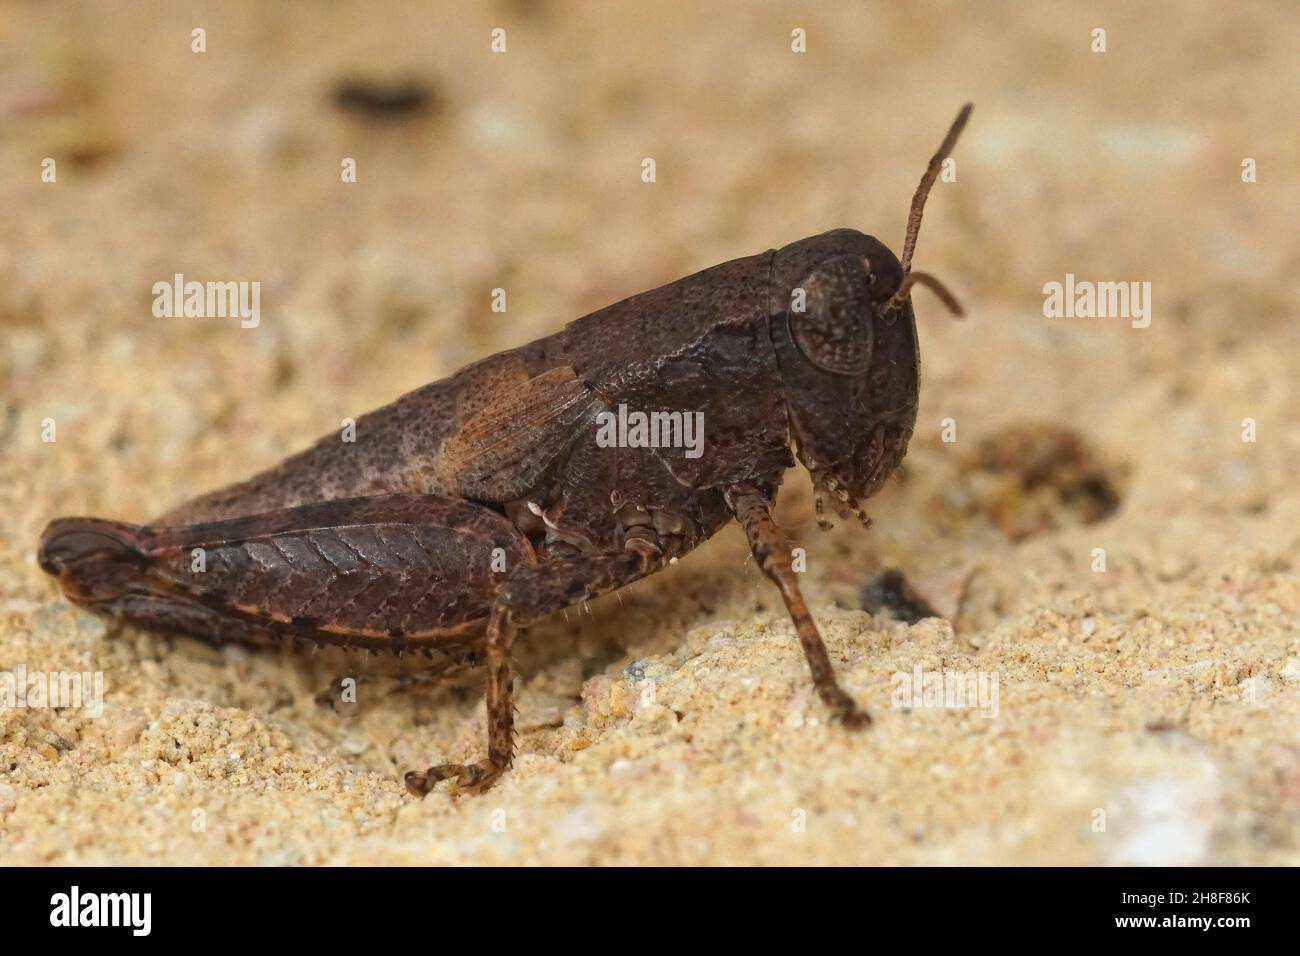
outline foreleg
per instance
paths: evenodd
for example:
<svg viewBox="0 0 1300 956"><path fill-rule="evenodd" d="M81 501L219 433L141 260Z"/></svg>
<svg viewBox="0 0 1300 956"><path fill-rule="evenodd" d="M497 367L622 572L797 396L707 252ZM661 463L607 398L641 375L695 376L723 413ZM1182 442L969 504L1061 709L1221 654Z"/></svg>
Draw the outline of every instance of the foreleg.
<svg viewBox="0 0 1300 956"><path fill-rule="evenodd" d="M838 684L825 645L800 591L783 535L772 516L770 498L751 484L731 489L727 495L728 504L744 529L753 555L761 570L778 587L809 665L815 689L836 718L852 728L870 724L870 718Z"/></svg>

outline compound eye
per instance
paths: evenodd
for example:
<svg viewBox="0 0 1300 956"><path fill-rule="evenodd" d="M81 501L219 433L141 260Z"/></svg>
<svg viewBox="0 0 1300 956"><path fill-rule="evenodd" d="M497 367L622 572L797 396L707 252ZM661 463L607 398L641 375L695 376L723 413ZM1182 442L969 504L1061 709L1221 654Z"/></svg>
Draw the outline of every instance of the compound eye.
<svg viewBox="0 0 1300 956"><path fill-rule="evenodd" d="M824 371L846 375L861 374L869 366L873 345L874 324L873 317L872 277L864 260L860 256L844 255L824 261L793 291L790 312L790 326L795 343L808 361Z"/></svg>

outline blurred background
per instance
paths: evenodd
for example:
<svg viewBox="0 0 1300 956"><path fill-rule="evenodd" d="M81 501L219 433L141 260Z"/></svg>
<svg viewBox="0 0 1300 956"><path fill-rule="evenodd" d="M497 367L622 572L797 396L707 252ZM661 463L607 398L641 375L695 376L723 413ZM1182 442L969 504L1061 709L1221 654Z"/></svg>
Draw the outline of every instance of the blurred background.
<svg viewBox="0 0 1300 956"><path fill-rule="evenodd" d="M1297 373L1299 10L1284 3L558 3L1 3L0 50L0 665L105 669L111 693L104 719L1 710L0 852L16 862L527 862L1198 863L1295 862L1300 780L1296 718L1300 439ZM406 798L399 771L476 753L484 730L477 689L376 706L348 722L310 703L336 664L306 664L105 629L60 600L31 560L38 531L52 516L82 512L142 521L187 497L253 473L357 415L496 350L521 344L611 302L713 264L847 225L900 249L911 191L959 107L975 102L950 181L932 192L915 264L944 278L969 312L958 324L921 291L922 408L905 476L867 505L876 526L815 533L805 475L792 472L781 514L810 559L806 587L846 682L879 716L870 737L850 739L823 727L786 619L733 530L677 568L578 618L537 628L525 649L522 762L491 799L520 809L523 829L489 835L472 804ZM919 663L999 673L1004 696L1000 718L889 710L889 675ZM261 282L261 320L154 318L152 285L179 273L188 279ZM1151 282L1151 327L1120 318L1044 318L1044 284L1078 280ZM898 621L872 597L871 581L893 567L918 583L944 620ZM196 801L216 808L222 839L193 840L185 816ZM660 677L658 711L630 703L647 667ZM153 794L108 834L103 819ZM508 290L508 312L490 310L496 287Z"/></svg>

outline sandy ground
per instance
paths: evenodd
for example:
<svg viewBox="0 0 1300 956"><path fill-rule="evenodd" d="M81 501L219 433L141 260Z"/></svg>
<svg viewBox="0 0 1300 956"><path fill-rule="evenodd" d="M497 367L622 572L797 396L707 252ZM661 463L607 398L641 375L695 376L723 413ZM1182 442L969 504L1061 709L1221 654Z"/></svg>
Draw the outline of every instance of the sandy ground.
<svg viewBox="0 0 1300 956"><path fill-rule="evenodd" d="M941 4L698 5L517 3L360 5L3 4L0 49L0 670L103 672L103 716L72 708L0 707L0 861L7 863L508 863L1295 864L1300 858L1300 476L1297 184L1300 12L1284 4ZM480 754L484 728L477 674L439 688L330 711L312 699L334 677L388 662L222 650L113 625L68 605L32 560L37 534L50 517L77 512L142 520L186 497L249 474L364 411L494 350L528 341L591 309L713 263L849 224L900 246L910 191L958 105L977 103L951 181L935 187L916 259L961 295L971 318L954 324L924 292L917 297L925 369L921 414L904 476L867 505L876 526L816 531L805 474L791 472L779 515L809 559L803 582L845 685L874 711L875 727L857 735L826 723L786 616L732 528L669 572L533 630L520 646L521 753L514 771L485 798L409 797L400 771ZM262 282L262 322L153 317L151 285L174 275ZM1150 327L1122 318L1045 318L1043 285L1078 279L1151 282ZM893 704L897 675L918 669L997 678L997 711ZM347 79L426 86L423 108L385 121L342 109L333 92ZM946 616L907 623L861 609L864 584L896 567ZM496 286L509 290L506 315L488 308ZM343 158L357 160L357 183L340 182ZM496 26L506 28L507 53L488 50ZM790 51L793 28L807 30L807 53ZM191 52L192 28L206 29L206 53ZM1091 52L1093 28L1106 29L1107 52ZM643 158L656 159L657 182L641 182Z"/></svg>

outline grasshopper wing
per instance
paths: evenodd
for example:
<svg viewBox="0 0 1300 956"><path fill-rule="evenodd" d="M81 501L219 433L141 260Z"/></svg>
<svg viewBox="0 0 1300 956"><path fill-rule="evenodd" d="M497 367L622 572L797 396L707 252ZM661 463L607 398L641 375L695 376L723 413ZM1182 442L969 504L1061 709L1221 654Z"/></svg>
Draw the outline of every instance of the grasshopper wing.
<svg viewBox="0 0 1300 956"><path fill-rule="evenodd" d="M484 501L502 502L518 498L536 484L549 466L569 447L575 437L592 422L604 403L591 386L577 378L571 366L550 369L519 387L494 396L486 406L447 440L438 457L438 482L451 494Z"/></svg>

